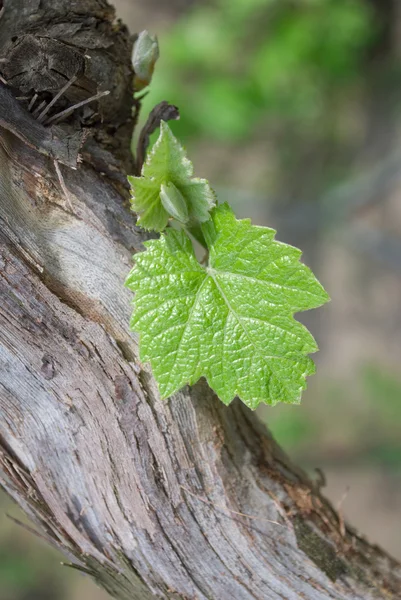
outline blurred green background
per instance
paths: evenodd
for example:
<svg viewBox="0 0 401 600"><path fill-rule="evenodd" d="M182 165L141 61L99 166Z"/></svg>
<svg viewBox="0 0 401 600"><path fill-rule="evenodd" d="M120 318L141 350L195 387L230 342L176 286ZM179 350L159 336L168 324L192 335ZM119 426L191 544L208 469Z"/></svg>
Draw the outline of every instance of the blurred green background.
<svg viewBox="0 0 401 600"><path fill-rule="evenodd" d="M327 476L326 494L367 537L401 558L401 95L401 3L397 0L209 0L115 0L118 14L135 32L145 29L158 34L161 52L150 91L143 103L142 121L157 102L165 99L180 106L181 120L171 126L187 147L197 175L208 178L222 199L230 200L238 215L278 229L278 239L302 247L305 262L313 268L333 299L327 307L300 316L316 336L321 350L316 357L318 374L310 381L301 406L264 407L259 414L291 456L314 476L314 468L322 468ZM107 597L89 580L59 565L62 558L4 516L6 512L21 517L4 495L0 495L0 600L100 600Z"/></svg>

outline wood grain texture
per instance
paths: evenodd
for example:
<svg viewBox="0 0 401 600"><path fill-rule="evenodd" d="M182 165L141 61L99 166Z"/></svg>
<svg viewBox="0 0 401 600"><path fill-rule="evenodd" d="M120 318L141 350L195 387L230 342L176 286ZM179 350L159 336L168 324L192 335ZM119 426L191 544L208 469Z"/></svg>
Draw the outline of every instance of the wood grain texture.
<svg viewBox="0 0 401 600"><path fill-rule="evenodd" d="M162 403L149 370L138 362L136 339L128 332L131 294L122 286L134 252L140 249L144 237L127 211L127 192L122 182L124 164L121 147L100 146L99 125L79 170L62 169L74 211L62 192L51 161L5 129L0 129L0 483L31 517L50 542L63 550L73 564L91 574L114 597L124 600L155 598L236 600L325 599L345 600L401 597L401 567L377 547L371 546L347 527L311 481L287 459L255 416L238 401L225 408L203 380ZM57 19L69 23L91 10L95 19L112 20L112 12L104 1L68 2L54 1L52 10L69 6ZM19 24L33 3L17 0ZM36 20L40 24L42 2L37 4ZM113 168L99 172L99 160ZM0 42L5 37L0 21Z"/></svg>

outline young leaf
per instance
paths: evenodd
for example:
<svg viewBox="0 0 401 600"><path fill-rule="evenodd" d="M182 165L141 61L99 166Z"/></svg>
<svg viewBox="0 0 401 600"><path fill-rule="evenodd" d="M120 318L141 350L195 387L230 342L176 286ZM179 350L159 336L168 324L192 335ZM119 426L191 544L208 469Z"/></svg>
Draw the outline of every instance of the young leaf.
<svg viewBox="0 0 401 600"><path fill-rule="evenodd" d="M237 220L229 205L223 204L213 210L210 220L201 226L209 251L209 265L204 267L196 260L190 240L184 232L170 229L160 239L146 242L147 250L135 256L135 264L125 283L135 293L135 308L131 322L132 329L139 332L141 359L150 362L162 396L167 397L188 383L193 384L203 375L223 402L229 404L237 394L252 410L260 403L274 404L278 402L299 403L302 389L306 387L305 378L314 372L314 363L306 354L317 351L317 346L312 336L305 327L293 318L294 313L319 306L329 300L328 295L309 269L299 261L301 253L298 249L274 240L275 230L251 225L250 220Z"/></svg>
<svg viewBox="0 0 401 600"><path fill-rule="evenodd" d="M186 156L184 149L175 137L166 122L161 121L159 137L149 154L142 170L141 177L128 177L132 191L131 207L139 216L138 225L146 229L161 231L166 227L170 217L176 218L176 213L168 210L171 193L167 198L164 194L168 185L178 203L181 198L185 203L185 210L182 206L178 208L179 214L185 214L185 222L190 226L207 221L210 216L210 211L215 204L215 196L206 179L193 178L193 166Z"/></svg>

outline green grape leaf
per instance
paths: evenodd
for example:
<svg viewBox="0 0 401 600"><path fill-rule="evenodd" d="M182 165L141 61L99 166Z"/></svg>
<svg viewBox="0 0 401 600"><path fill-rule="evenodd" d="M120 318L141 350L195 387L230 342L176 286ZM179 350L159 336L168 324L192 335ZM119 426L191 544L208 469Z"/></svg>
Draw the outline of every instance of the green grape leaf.
<svg viewBox="0 0 401 600"><path fill-rule="evenodd" d="M158 231L162 231L167 225L169 218L183 213L180 197L184 199L186 206L184 213L187 218L186 222L190 226L207 221L210 217L210 211L216 202L214 193L206 179L193 178L193 165L186 156L185 150L173 134L166 122L161 121L159 138L149 153L143 166L141 176L128 176L132 192L131 207L139 216L138 223L142 228ZM168 210L169 202L163 202L163 194L162 187L172 185L179 192L172 194L168 200L178 199L179 204L172 211Z"/></svg>
<svg viewBox="0 0 401 600"><path fill-rule="evenodd" d="M169 229L160 239L145 242L146 251L135 256L135 264L125 283L135 294L135 307L130 326L140 334L140 356L142 361L150 363L162 397L166 398L188 383L193 384L203 375L223 402L227 405L238 395L246 405L253 409L261 402L272 405L278 402L299 403L306 376L314 373L314 362L306 355L317 350L316 342L307 329L293 317L294 313L320 306L330 299L308 267L300 262L301 250L274 240L275 230L252 225L249 219L237 220L229 205L223 204L213 209L210 220L201 226L209 251L208 267L201 265L195 257L191 242L184 231Z"/></svg>

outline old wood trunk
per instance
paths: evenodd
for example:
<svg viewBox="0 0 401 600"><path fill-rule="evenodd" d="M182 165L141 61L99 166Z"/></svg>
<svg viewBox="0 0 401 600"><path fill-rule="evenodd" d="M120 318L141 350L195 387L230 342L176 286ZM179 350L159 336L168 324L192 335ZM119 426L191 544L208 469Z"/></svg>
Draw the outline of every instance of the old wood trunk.
<svg viewBox="0 0 401 600"><path fill-rule="evenodd" d="M93 576L113 596L121 600L167 598L230 600L273 599L341 600L401 597L401 566L348 527L303 472L293 466L254 415L237 401L226 409L203 381L162 403L149 370L138 362L136 340L128 331L131 295L123 286L133 255L144 239L128 211L126 172L133 168L128 144L132 128L130 54L132 41L123 26L114 24L114 12L104 0L7 0L0 25L0 70L4 79L0 109L0 483L32 519L49 542L62 549L72 563ZM78 110L55 129L37 122L15 94L50 98L72 77L77 77L63 101L73 103L105 89L112 92L89 109ZM82 148L82 127L90 134ZM82 160L73 169L79 149Z"/></svg>

